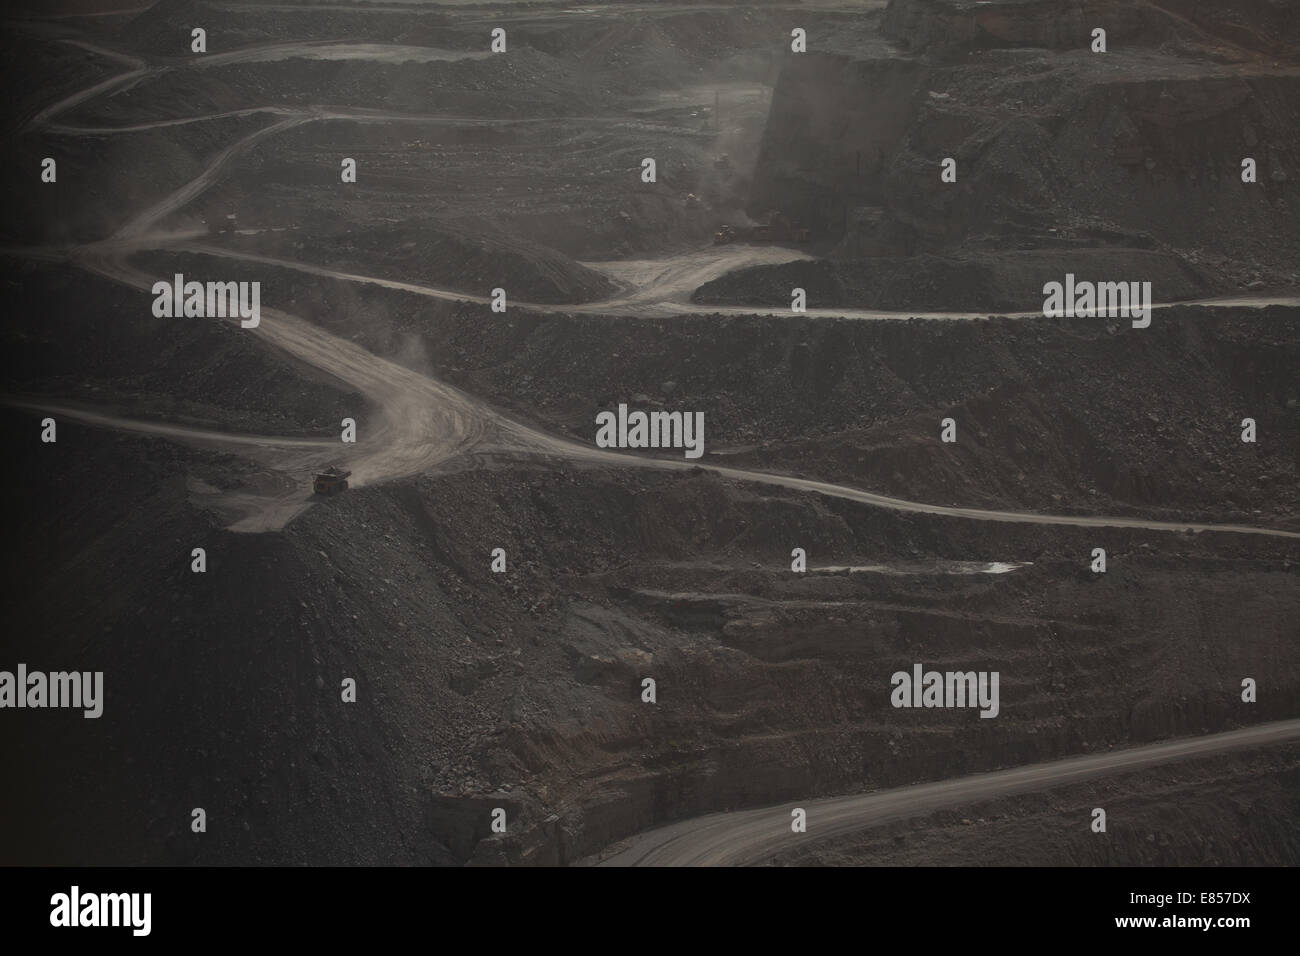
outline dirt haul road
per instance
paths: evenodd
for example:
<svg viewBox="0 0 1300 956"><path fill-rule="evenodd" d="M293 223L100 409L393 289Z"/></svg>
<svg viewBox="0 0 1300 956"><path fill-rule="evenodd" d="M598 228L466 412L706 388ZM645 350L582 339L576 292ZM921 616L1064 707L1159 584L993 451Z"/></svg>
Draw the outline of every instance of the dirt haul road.
<svg viewBox="0 0 1300 956"><path fill-rule="evenodd" d="M971 519L1050 525L1133 528L1157 531L1216 531L1294 538L1300 533L1235 525L1188 524L1107 517L1058 516L929 505L823 482L731 468L611 452L547 434L504 417L473 396L370 352L288 313L264 307L260 326L248 331L354 388L379 412L353 446L338 445L357 486L423 473L469 452L543 455L607 466L673 469L701 467L724 477L817 493L890 509ZM71 260L84 268L147 292L156 280L126 264L128 253L144 248L195 252L280 266L340 280L374 284L442 299L487 302L458 292L359 275L198 244L181 243L155 229L161 220L200 195L235 156L262 138L331 112L324 107L295 115L243 137L214 158L197 177L122 226L111 240L72 249ZM606 271L624 285L624 294L610 301L578 307L527 306L540 311L606 313L621 310L633 315L659 314L662 309L711 313L723 310L683 302L693 287L738 265L798 258L802 254L762 247L706 250L657 262L639 261L605 264ZM245 513L230 528L243 531L277 530L311 504L306 473L322 461L324 452L286 449L279 464L294 492L276 498L237 495ZM103 82L40 113L43 121L104 88ZM917 313L849 311L807 314L875 318L911 317ZM755 314L755 309L737 308L736 314ZM1262 299L1255 304L1275 304L1280 300ZM390 114L370 114L373 120Z"/></svg>
<svg viewBox="0 0 1300 956"><path fill-rule="evenodd" d="M869 828L979 801L1078 783L1086 780L1184 758L1300 740L1300 720L1286 720L1228 732L1183 739L878 792L789 803L757 810L707 815L652 830L618 844L597 864L604 866L677 866L744 865L762 862L811 840L823 841ZM807 834L791 832L791 810L797 806L807 811Z"/></svg>
<svg viewBox="0 0 1300 956"><path fill-rule="evenodd" d="M357 444L332 441L304 446L280 445L264 436L252 436L249 444L285 449L271 464L284 473L295 490L287 495L262 499L246 495L240 497L252 510L230 527L238 532L279 530L311 504L310 475L328 462L344 462L353 473L349 483L356 486L428 472L444 461L490 443L485 441L496 422L470 396L392 361L375 356L358 345L328 333L295 316L276 309L261 308L261 321L255 329L241 329L242 334L253 334L353 388L378 412L360 425ZM125 263L123 255L110 253L84 254L79 263L85 268L148 293L155 280ZM172 437L199 442L212 441L212 433L178 433ZM228 441L239 442L242 436L230 435Z"/></svg>
<svg viewBox="0 0 1300 956"><path fill-rule="evenodd" d="M344 41L311 41L306 42L279 43L247 47L232 51L207 55L193 62L195 67L203 69L242 63L283 61L292 58L338 60L364 60L381 63L398 64L409 62L438 62L485 58L492 55L490 50L474 51L460 51L398 44L356 43Z"/></svg>
<svg viewBox="0 0 1300 956"><path fill-rule="evenodd" d="M152 71L143 60L80 41L64 40L72 45L123 63L131 67L127 72L113 76L83 90L73 94L38 112L29 122L27 126L28 130L48 125L50 119L82 103L109 91L124 88L129 84L136 82Z"/></svg>
<svg viewBox="0 0 1300 956"><path fill-rule="evenodd" d="M241 331L258 336L360 392L379 412L375 423L367 423L355 446L339 445L339 457L348 462L358 486L432 471L437 466L466 454L532 454L597 465L682 470L700 468L727 478L811 492L893 510L977 520L1083 527L1112 527L1171 532L1223 532L1300 539L1300 532L1227 524L1185 523L1099 516L1065 516L932 505L814 480L674 459L645 457L605 450L546 433L503 416L469 394L368 351L288 313L264 307L258 328ZM305 476L294 482L302 490L293 497L270 499L230 527L235 531L277 531L311 503ZM102 257L83 256L84 267L144 291L155 281L110 252ZM309 456L287 453L278 465L286 474L303 476L329 457L318 452ZM244 495L243 502L258 500Z"/></svg>
<svg viewBox="0 0 1300 956"><path fill-rule="evenodd" d="M271 449L302 448L336 450L337 443L326 439L294 438L222 431L129 418L98 410L51 404L43 404L21 399L7 398L4 403L14 407L77 420L88 424L175 439L191 443L218 446L235 446L247 450L250 446Z"/></svg>
<svg viewBox="0 0 1300 956"><path fill-rule="evenodd" d="M462 456L503 451L606 466L675 469L700 467L692 463L606 451L541 432L505 418L474 397L332 335L289 313L267 308L257 329L243 330L333 376L359 392L378 411L374 421L364 423L357 445L234 434L127 420L104 414L31 403L29 407L108 427L128 428L182 441L243 445L250 456L269 462L291 479L292 491L279 496L227 495L225 504L240 515L231 528L247 532L279 529L310 504L305 476L327 458L341 452L358 485L430 471ZM1062 785L1186 757L1270 744L1300 738L1300 721L1294 720L1231 732L874 793L806 801L811 833L799 836L790 832L790 806L701 817L644 833L618 846L602 865L704 865L756 863L809 839L824 840L872 826L978 800ZM652 316L663 311L753 314L755 309L697 308L684 301L696 285L741 264L799 258L798 254L772 249L709 250L660 262L608 263L602 267L625 287L611 303L551 310ZM121 239L71 251L72 262L140 290L143 310L154 280L126 264L128 252L149 245L235 257L229 250L182 246L155 230L161 220L201 193L237 153L259 138L307 120L297 113L238 142L215 160L198 178L129 222L118 234ZM702 467L724 477L843 498L878 507L979 520L1137 528L1156 531L1215 530L1293 538L1299 533L1235 526L1218 526L1097 517L1051 516L927 505L822 482L707 465ZM146 74L143 66L60 101L37 115L40 126L68 108ZM386 285L441 298L465 300L464 294L352 275L317 267L275 262L331 278ZM813 312L809 314L889 319L913 313Z"/></svg>
<svg viewBox="0 0 1300 956"><path fill-rule="evenodd" d="M657 260L636 260L620 262L582 262L584 266L601 271L624 287L620 295L601 301L564 305L512 302L513 307L541 313L583 314L635 318L666 317L683 314L788 317L796 314L787 310L775 311L759 306L699 305L688 300L694 288L729 271L753 265L772 265L812 258L804 253L772 246L730 246L724 251L708 248ZM491 299L455 290L366 275L207 244L190 242L182 245L170 244L151 247L247 261L354 283L374 285L441 300L488 304ZM809 308L798 317L882 320L930 319L937 320L983 320L994 314L1011 318L1042 318L1042 310L1009 313L973 312L897 311L838 308L833 309ZM1151 304L1152 310L1191 306L1262 308L1273 306L1300 307L1300 296L1227 296Z"/></svg>

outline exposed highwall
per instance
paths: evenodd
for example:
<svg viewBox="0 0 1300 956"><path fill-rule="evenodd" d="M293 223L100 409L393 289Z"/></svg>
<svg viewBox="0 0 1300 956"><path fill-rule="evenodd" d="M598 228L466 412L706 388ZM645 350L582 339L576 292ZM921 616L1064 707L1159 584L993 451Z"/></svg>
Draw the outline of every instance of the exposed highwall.
<svg viewBox="0 0 1300 956"><path fill-rule="evenodd" d="M761 145L749 207L751 215L759 216L772 209L783 211L821 233L841 230L847 210L866 205L879 205L884 199L882 172L902 143L917 110L914 101L925 80L926 69L918 60L897 56L867 59L841 54L806 54L788 57L774 92L768 124Z"/></svg>

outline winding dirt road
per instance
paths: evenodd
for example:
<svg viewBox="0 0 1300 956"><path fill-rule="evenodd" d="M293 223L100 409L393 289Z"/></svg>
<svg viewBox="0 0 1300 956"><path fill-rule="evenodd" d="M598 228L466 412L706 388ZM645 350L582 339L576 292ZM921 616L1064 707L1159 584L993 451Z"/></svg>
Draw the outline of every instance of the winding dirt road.
<svg viewBox="0 0 1300 956"><path fill-rule="evenodd" d="M10 398L4 401L9 406L77 420L87 424L159 436L197 444L220 446L234 446L242 448L259 447L271 449L305 448L335 450L337 443L325 439L295 438L232 432L137 419L116 415L99 410Z"/></svg>
<svg viewBox="0 0 1300 956"><path fill-rule="evenodd" d="M1300 539L1300 533L1265 528L1094 516L1063 516L933 505L824 482L715 465L607 451L539 431L505 417L475 397L349 342L282 310L263 307L260 327L248 331L357 390L378 411L354 446L275 444L286 480L295 492L276 497L239 496L247 512L230 527L239 530L277 530L311 504L307 475L327 459L347 461L357 486L428 472L452 459L472 453L539 455L598 465L676 470L700 468L730 479L804 491L894 510L976 520L1087 527L1114 527L1161 531L1213 531ZM146 292L155 280L127 264L127 255L146 248L203 254L290 269L341 281L376 285L449 301L488 302L484 297L407 282L372 277L190 241L187 235L160 231L161 222L200 196L235 158L262 139L313 120L342 118L375 121L418 118L391 113L314 108L291 111L265 107L286 117L237 140L214 158L198 176L128 221L108 240L63 251L79 266ZM591 263L621 285L620 295L602 302L560 307L517 303L535 311L641 316L695 313L764 314L751 307L696 306L688 295L702 283L744 265L803 259L803 253L771 247L708 248L670 259ZM141 76L153 69L135 58L95 48L132 66L131 70L64 99L38 114L37 125L48 125L51 118L75 105ZM858 310L810 310L807 314L869 319L925 318L982 319L985 313L925 313ZM199 442L214 440L181 427L165 433L161 426L80 412L81 420ZM530 122L437 116L418 120L469 123ZM231 435L225 441L267 449L268 438ZM1259 298L1236 301L1248 305L1300 304L1298 299ZM297 45L279 45L277 54Z"/></svg>
<svg viewBox="0 0 1300 956"><path fill-rule="evenodd" d="M595 862L603 866L689 866L752 865L814 841L820 842L874 827L980 801L1051 788L1182 759L1300 740L1300 720L1287 720L1201 737L1188 738L871 793L787 803L763 809L707 815L645 832L606 850ZM807 833L791 832L791 810L800 806L807 811Z"/></svg>
<svg viewBox="0 0 1300 956"><path fill-rule="evenodd" d="M65 40L69 44L126 64L132 68L126 72L110 77L81 91L72 94L38 112L27 124L27 130L48 126L51 119L79 104L137 81L152 71L143 60L81 41Z"/></svg>
<svg viewBox="0 0 1300 956"><path fill-rule="evenodd" d="M194 60L194 67L202 69L243 63L279 61L294 58L328 60L365 60L395 64L410 62L437 62L485 58L492 55L489 50L473 51L462 51L396 44L360 43L345 41L306 41L258 45L225 52L207 54Z"/></svg>
<svg viewBox="0 0 1300 956"><path fill-rule="evenodd" d="M725 478L829 496L893 510L973 520L1087 527L1118 527L1164 532L1220 532L1295 539L1300 533L1276 529L1093 516L1063 516L931 505L818 481L709 464L612 452L543 432L503 416L477 398L344 339L280 309L264 308L258 328L244 331L330 375L362 395L375 411L353 447L328 439L299 439L223 432L166 423L134 421L103 412L30 401L9 402L29 410L200 445L233 446L281 475L284 492L221 494L209 487L195 488L195 494L220 499L219 510L232 514L231 530L255 532L280 529L312 504L307 475L328 461L345 461L357 486L430 472L469 455L553 457L570 463L677 470L700 468ZM687 820L638 835L604 853L599 865L714 865L758 863L812 840L825 840L881 824L981 800L1054 787L1179 759L1300 740L1300 719L879 792L806 801L808 834L790 833L790 804ZM155 279L128 264L130 253L152 248L230 258L299 271L339 281L377 285L444 300L486 303L484 297L245 253L192 241L192 234L160 232L164 220L200 196L241 153L264 138L317 119L477 123L522 122L454 117L416 117L321 107L302 111L270 106L213 115L277 114L282 118L228 146L196 178L124 223L110 240L58 252L80 267L141 291L143 302ZM701 284L739 266L802 259L802 253L766 247L728 247L660 260L592 264L620 284L621 293L606 302L560 307L529 304L531 310L639 317L684 313L763 314L752 307L694 306L688 295ZM104 135L200 121L206 117L187 117L114 128L54 126L51 120L75 106L132 83L156 70L138 59L78 43L126 63L131 69L45 107L28 125L65 133ZM812 309L807 315L879 320L907 318L979 319L986 313L926 313ZM1300 305L1298 298L1241 298L1200 303L1252 306ZM257 59L267 51L225 54L228 63Z"/></svg>
<svg viewBox="0 0 1300 956"><path fill-rule="evenodd" d="M739 245L704 249L656 260L596 261L580 263L608 276L624 288L616 297L595 302L560 305L514 301L513 307L541 313L582 314L634 318L665 317L684 314L792 317L790 310L775 311L761 306L699 305L688 300L691 293L702 284L739 268L757 265L772 265L812 258L803 252L779 247ZM168 243L166 249L251 262L348 282L389 288L440 300L488 304L489 297L407 281L382 278L205 243L192 242L180 244ZM861 320L906 320L911 318L960 321L986 320L991 314L988 310L977 312L897 311L841 308L829 309L808 308L800 317L841 318ZM1262 308L1273 306L1300 306L1300 297L1263 295L1223 297L1153 303L1153 311L1176 307L1203 306ZM996 314L1011 318L1042 318L1041 310Z"/></svg>

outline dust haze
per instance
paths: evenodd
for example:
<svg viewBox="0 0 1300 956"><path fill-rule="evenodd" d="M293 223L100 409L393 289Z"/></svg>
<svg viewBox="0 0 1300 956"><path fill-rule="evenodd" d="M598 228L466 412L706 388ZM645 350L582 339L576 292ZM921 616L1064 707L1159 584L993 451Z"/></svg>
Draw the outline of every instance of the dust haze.
<svg viewBox="0 0 1300 956"><path fill-rule="evenodd" d="M0 732L12 774L0 810L0 863L37 865L771 865L1268 866L1300 864L1300 267L1300 17L1275 0L993 0L493 4L60 0L16 5L3 22L9 179L3 223L5 496L10 536L0 672L103 672L103 714L92 721L0 679ZM1150 282L1150 326L1110 313L1044 314L1047 284ZM154 309L155 284L258 283L261 321ZM598 415L704 415L704 455L638 442L625 421L614 448L596 443ZM1000 675L991 713L917 687L891 704L891 674Z"/></svg>

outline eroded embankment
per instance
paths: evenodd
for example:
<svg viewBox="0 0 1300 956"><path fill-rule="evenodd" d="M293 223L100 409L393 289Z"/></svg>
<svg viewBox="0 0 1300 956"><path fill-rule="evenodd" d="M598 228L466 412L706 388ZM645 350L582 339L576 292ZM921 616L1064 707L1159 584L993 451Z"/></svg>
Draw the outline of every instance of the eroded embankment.
<svg viewBox="0 0 1300 956"><path fill-rule="evenodd" d="M4 622L24 660L105 670L107 712L91 729L31 720L23 748L63 747L78 784L37 774L9 796L48 811L30 818L82 822L58 835L31 828L10 843L18 859L54 859L56 837L84 862L540 862L576 859L634 831L687 815L868 786L889 786L1286 715L1300 678L1289 649L1297 555L1293 541L982 524L901 514L694 475L544 467L481 470L365 488L311 508L280 536L227 535L190 502L183 479L198 470L215 479L229 464L158 441L69 426L55 448L79 451L51 472L47 445L19 469L9 498L23 515L12 545L26 571ZM889 674L915 664L1002 672L1000 716L982 721L974 711L893 710ZM929 554L952 560L1034 562L1004 575L961 575L918 566ZM791 574L791 547L806 547L812 565L897 565L902 574ZM189 806L240 824L190 835ZM483 808L507 807L510 837L489 840ZM1247 713L1240 702L1240 676L1259 676L1268 690ZM1101 541L1111 556L1106 576L1087 571L1088 549ZM206 547L208 572L190 573L191 547ZM358 680L357 704L339 701L343 678ZM643 678L657 679L657 703L641 702ZM489 570L494 547L506 552L507 572ZM78 602L59 601L51 585L76 590Z"/></svg>

